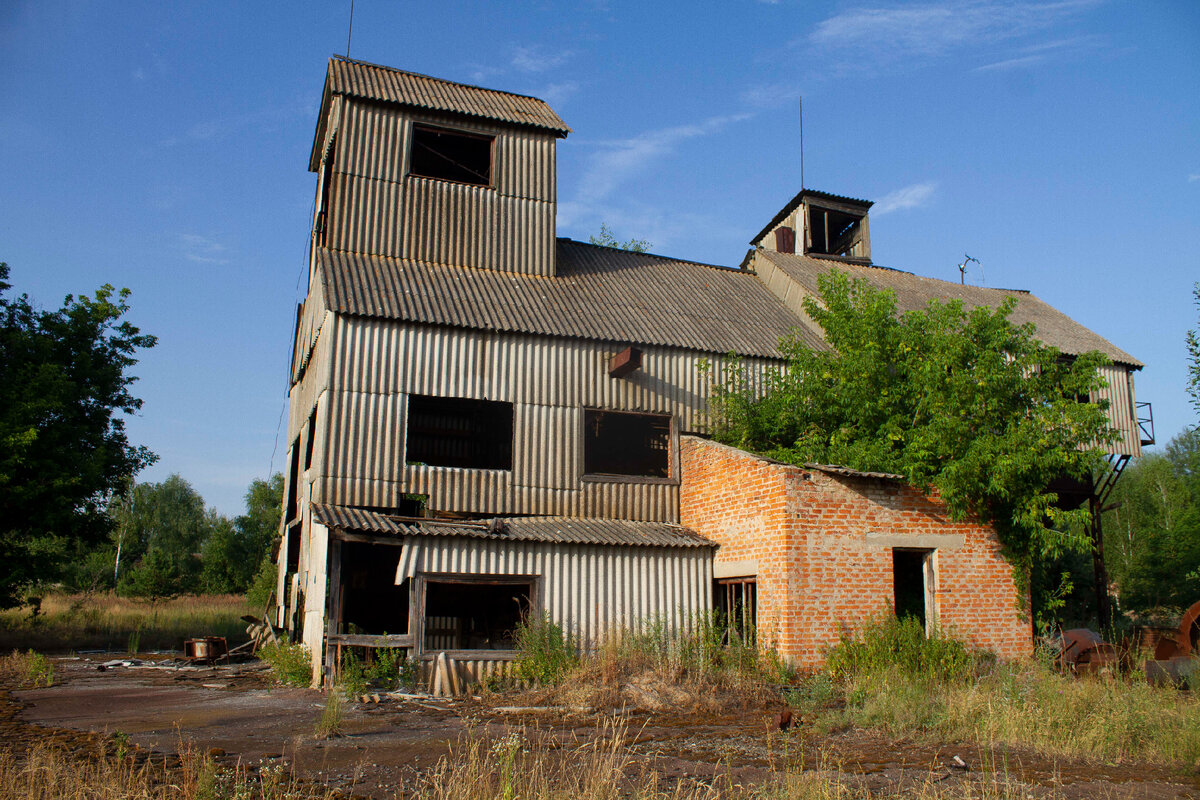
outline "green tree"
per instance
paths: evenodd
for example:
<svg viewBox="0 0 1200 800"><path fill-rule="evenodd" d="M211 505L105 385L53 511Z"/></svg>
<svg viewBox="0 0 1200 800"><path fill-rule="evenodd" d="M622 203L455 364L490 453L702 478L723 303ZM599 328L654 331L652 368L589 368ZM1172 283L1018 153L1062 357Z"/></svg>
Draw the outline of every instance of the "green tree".
<svg viewBox="0 0 1200 800"><path fill-rule="evenodd" d="M187 481L177 474L172 474L162 483L139 483L112 504L112 514L116 522L115 539L120 562L116 570L118 591L135 595L162 596L193 592L199 588L201 562L198 557L218 518L206 511L203 499Z"/></svg>
<svg viewBox="0 0 1200 800"><path fill-rule="evenodd" d="M925 309L898 314L894 295L834 270L820 277L821 302L807 297L803 308L823 330L828 349L810 349L795 338L781 343L789 366L772 374L763 388L750 383L747 370L734 368L729 383L715 388L716 438L795 465L813 462L899 473L920 490L937 489L954 518L972 517L993 524L1022 582L1036 559L1091 546L1085 531L1088 509L1061 510L1048 485L1061 475L1087 480L1104 459L1092 443L1112 440L1103 406L1078 402L1101 384L1097 369L1106 359L1096 352L1069 359L1035 339L1032 325L1016 326L1008 318L1016 301L1008 299L998 308L964 309L959 301L932 301Z"/></svg>
<svg viewBox="0 0 1200 800"><path fill-rule="evenodd" d="M1105 548L1112 578L1117 587L1122 610L1146 615L1161 610L1177 613L1200 597L1200 470L1196 469L1200 445L1200 429L1193 428L1178 435L1169 444L1165 455L1149 454L1142 457L1125 472L1113 491L1113 509L1105 514Z"/></svg>
<svg viewBox="0 0 1200 800"><path fill-rule="evenodd" d="M1200 328L1188 330L1185 341L1188 357L1188 379L1187 390L1197 414L1200 415L1200 332ZM1196 282L1193 288L1193 296L1198 310L1200 310L1200 282Z"/></svg>
<svg viewBox="0 0 1200 800"><path fill-rule="evenodd" d="M9 266L0 262L0 607L16 606L29 586L58 580L79 543L102 543L111 529L111 518L104 512L108 500L130 476L156 459L148 449L128 443L123 416L137 411L143 403L130 393L137 349L153 347L157 340L126 321L128 290L105 285L90 296L67 296L59 310L38 310L26 295L10 298Z"/></svg>
<svg viewBox="0 0 1200 800"><path fill-rule="evenodd" d="M246 512L231 522L223 519L214 521L202 552L202 584L205 591L217 593L240 593L248 591L262 570L263 561L272 562L272 545L278 535L283 489L283 475L277 472L269 480L255 479L250 485L245 496Z"/></svg>
<svg viewBox="0 0 1200 800"><path fill-rule="evenodd" d="M605 223L602 223L598 236L590 236L588 240L591 244L641 253L648 252L652 245L649 241L641 239L631 239L623 243L619 241Z"/></svg>

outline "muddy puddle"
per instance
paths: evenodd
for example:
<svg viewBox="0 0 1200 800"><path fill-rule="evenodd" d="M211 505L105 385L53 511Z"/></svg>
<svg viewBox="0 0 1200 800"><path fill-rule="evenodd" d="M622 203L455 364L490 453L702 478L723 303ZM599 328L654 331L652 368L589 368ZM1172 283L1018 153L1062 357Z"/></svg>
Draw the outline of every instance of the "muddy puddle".
<svg viewBox="0 0 1200 800"><path fill-rule="evenodd" d="M394 700L345 706L342 737L325 740L315 737L313 728L325 705L325 694L314 690L272 687L258 664L186 669L155 668L153 661L137 667L96 668L111 657L98 655L55 660L56 686L11 693L16 705L0 716L7 742L58 731L59 740L79 752L93 752L100 735L120 733L141 750L169 755L187 748L212 755L222 762L253 766L279 765L302 778L364 796L390 797L416 789L462 736L502 736L514 729L568 755L587 742L617 734L623 737L633 765L642 774L654 773L665 789L683 780L755 787L776 781L784 771L836 772L851 786L875 792L899 792L931 782L1019 785L1026 796L1094 800L1102 798L1200 798L1200 776L1152 767L1061 761L1018 750L892 741L871 732L851 731L818 736L802 726L780 733L770 708L720 716L651 713L505 712L495 709L503 702L457 701L452 703ZM968 767L964 770L953 765L955 755Z"/></svg>

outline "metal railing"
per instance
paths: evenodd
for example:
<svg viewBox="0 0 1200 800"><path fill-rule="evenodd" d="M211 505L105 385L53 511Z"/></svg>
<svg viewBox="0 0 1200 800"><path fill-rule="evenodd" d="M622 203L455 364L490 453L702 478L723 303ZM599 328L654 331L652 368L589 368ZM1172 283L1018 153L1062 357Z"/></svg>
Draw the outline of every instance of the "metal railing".
<svg viewBox="0 0 1200 800"><path fill-rule="evenodd" d="M1151 402L1135 402L1136 410L1136 421L1138 426L1140 438L1140 444L1144 446L1155 444L1154 425Z"/></svg>

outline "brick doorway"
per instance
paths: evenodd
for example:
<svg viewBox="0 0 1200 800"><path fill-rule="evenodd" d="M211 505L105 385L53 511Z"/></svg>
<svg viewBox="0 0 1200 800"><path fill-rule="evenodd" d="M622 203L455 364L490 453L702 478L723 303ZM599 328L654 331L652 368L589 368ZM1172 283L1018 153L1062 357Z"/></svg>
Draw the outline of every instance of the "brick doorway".
<svg viewBox="0 0 1200 800"><path fill-rule="evenodd" d="M918 618L928 634L933 629L935 613L933 602L934 574L933 550L894 548L893 554L894 610L897 617L901 619L911 616Z"/></svg>

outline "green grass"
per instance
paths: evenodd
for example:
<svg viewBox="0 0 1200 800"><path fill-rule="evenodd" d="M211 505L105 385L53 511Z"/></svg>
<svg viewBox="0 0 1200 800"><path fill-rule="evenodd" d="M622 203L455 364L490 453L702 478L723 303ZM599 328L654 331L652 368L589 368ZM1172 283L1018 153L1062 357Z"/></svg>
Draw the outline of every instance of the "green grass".
<svg viewBox="0 0 1200 800"><path fill-rule="evenodd" d="M231 647L248 639L241 615L262 612L250 608L242 597L233 595L187 596L156 602L102 593L89 595L50 595L44 598L38 615L33 617L27 609L11 609L0 612L0 651L33 649L44 652L59 653L91 649L121 651L134 646L141 650L180 650L186 639L208 636L225 636Z"/></svg>
<svg viewBox="0 0 1200 800"><path fill-rule="evenodd" d="M880 729L893 736L945 741L964 741L1029 748L1046 755L1193 766L1200 757L1200 700L1193 693L1148 685L1140 673L1078 678L1056 672L1045 657L1004 664L944 637L926 639L918 623L890 618L873 623L859 639L844 641L829 652L825 676L837 687L833 697L817 705L817 727L827 729L849 726Z"/></svg>

